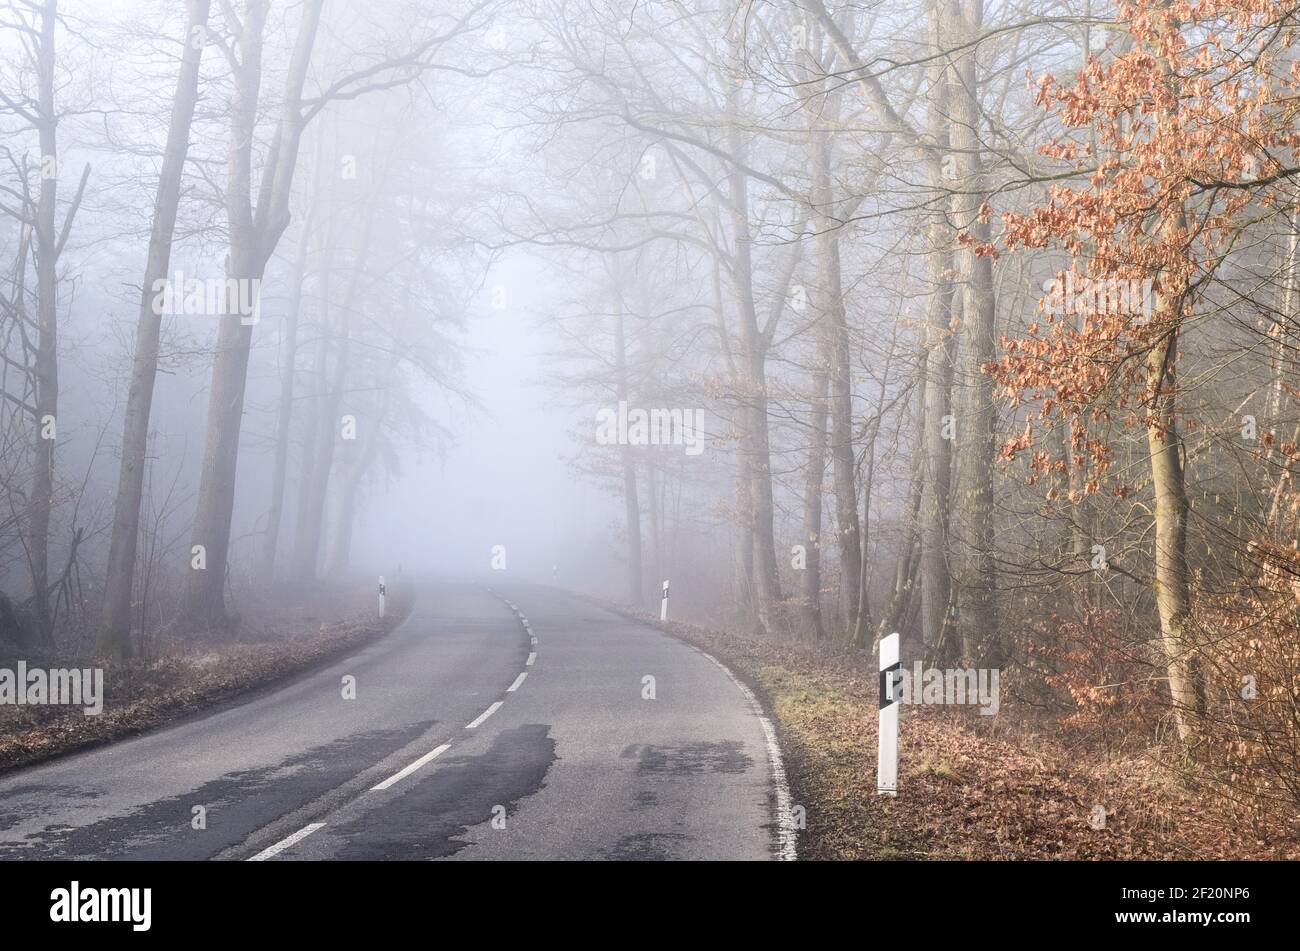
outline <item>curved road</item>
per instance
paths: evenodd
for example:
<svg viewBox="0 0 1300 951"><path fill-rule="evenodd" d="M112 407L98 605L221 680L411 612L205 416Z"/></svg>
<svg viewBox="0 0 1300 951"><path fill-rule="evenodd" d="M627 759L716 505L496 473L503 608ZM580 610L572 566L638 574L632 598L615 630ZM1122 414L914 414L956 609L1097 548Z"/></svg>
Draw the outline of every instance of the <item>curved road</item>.
<svg viewBox="0 0 1300 951"><path fill-rule="evenodd" d="M490 590L469 584L419 584L413 615L395 631L335 664L243 701L140 736L0 777L0 859L46 858L175 859L761 859L794 857L788 802L771 729L744 688L708 656L651 628L552 589L519 585ZM344 678L355 678L355 699L344 698Z"/></svg>

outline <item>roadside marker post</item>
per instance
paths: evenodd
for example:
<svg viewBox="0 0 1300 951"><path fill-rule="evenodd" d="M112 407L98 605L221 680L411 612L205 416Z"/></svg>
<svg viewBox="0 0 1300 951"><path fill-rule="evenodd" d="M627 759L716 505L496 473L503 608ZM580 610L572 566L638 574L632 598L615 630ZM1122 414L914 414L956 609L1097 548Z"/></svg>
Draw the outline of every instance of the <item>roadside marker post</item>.
<svg viewBox="0 0 1300 951"><path fill-rule="evenodd" d="M384 576L379 576L379 615L381 619L385 616L386 606L386 588Z"/></svg>
<svg viewBox="0 0 1300 951"><path fill-rule="evenodd" d="M897 773L899 706L896 672L901 670L899 650L899 634L895 632L881 639L879 647L879 712L877 790L878 795L897 796Z"/></svg>
<svg viewBox="0 0 1300 951"><path fill-rule="evenodd" d="M661 603L661 614L660 618L661 622L666 621L668 616L669 581L665 580L663 583Z"/></svg>

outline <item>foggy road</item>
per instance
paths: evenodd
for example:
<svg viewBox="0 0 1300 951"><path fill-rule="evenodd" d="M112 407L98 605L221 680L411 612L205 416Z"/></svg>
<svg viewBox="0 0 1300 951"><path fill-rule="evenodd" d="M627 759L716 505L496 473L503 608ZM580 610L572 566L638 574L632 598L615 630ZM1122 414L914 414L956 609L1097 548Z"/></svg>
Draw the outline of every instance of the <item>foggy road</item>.
<svg viewBox="0 0 1300 951"><path fill-rule="evenodd" d="M0 781L0 858L253 859L761 859L793 856L793 837L775 818L789 809L778 752L754 699L711 658L655 630L558 591L539 587L420 583L412 616L392 633L338 662L237 703L134 738L5 775ZM344 697L354 677L355 699Z"/></svg>

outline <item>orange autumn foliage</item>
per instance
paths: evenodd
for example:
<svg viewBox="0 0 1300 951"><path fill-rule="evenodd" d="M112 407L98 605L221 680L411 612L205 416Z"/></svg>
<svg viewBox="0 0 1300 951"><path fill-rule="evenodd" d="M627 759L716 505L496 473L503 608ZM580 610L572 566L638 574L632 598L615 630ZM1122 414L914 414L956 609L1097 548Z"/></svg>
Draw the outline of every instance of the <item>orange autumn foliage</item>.
<svg viewBox="0 0 1300 951"><path fill-rule="evenodd" d="M1240 230L1247 211L1280 202L1300 140L1293 128L1300 64L1278 65L1294 39L1277 25L1279 5L1263 0L1207 0L1195 4L1141 1L1120 3L1119 16L1134 40L1133 49L1091 57L1071 85L1047 75L1038 79L1036 102L1054 113L1068 133L1042 148L1043 154L1074 167L1085 180L1081 185L1052 185L1045 203L1025 213L1003 215L1005 249L1059 248L1072 260L1062 282L1149 287L1156 300L1166 302L1147 313L1133 306L1089 308L1074 323L1049 310L1020 337L1002 340L1005 355L984 367L995 379L999 393L1013 405L1040 401L1038 417L1047 424L1070 422L1071 464L1092 470L1086 491L1097 491L1112 448L1089 434L1082 422L1119 416L1129 425L1153 423L1147 408L1154 397L1141 357L1181 327L1193 310L1197 289L1215 272ZM1003 445L1007 460L1033 445L1031 428ZM1069 130L1088 130L1097 145L1069 138ZM1034 456L1030 466L1041 473L1047 458Z"/></svg>

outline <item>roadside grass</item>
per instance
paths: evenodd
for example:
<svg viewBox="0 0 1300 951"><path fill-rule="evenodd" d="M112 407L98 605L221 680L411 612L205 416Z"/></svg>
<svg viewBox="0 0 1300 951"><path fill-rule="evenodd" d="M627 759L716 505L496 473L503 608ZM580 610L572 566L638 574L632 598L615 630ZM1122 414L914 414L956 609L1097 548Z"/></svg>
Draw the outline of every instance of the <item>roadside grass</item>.
<svg viewBox="0 0 1300 951"><path fill-rule="evenodd" d="M275 599L241 604L244 620L237 640L167 639L149 644L149 654L124 663L105 662L89 656L64 655L26 658L29 667L104 667L104 709L100 715L86 716L81 707L0 705L0 772L130 736L234 699L255 690L323 666L396 627L410 612L414 595L407 586L390 584L386 618L378 619L372 582L304 588L288 596L280 591ZM17 659L0 656L0 666L14 668Z"/></svg>

